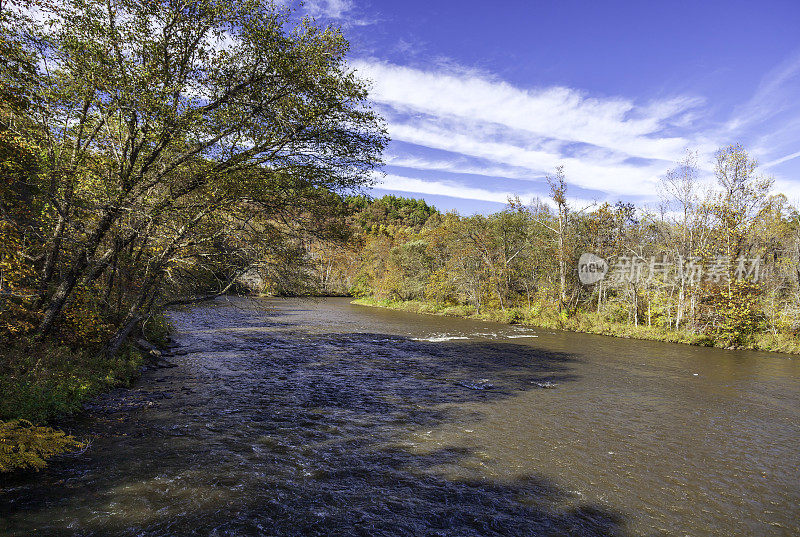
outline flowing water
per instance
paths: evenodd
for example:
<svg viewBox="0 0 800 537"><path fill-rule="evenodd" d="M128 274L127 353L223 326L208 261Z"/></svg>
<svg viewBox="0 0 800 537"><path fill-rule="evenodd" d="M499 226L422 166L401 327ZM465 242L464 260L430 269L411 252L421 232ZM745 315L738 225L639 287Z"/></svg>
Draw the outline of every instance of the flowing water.
<svg viewBox="0 0 800 537"><path fill-rule="evenodd" d="M105 395L64 427L93 442L83 453L66 455L32 478L17 476L0 484L0 535L433 535L800 535L800 359L783 355L729 351L592 336L360 307L341 299L224 299L171 314L181 348L172 359L179 367L147 372L135 387Z"/></svg>

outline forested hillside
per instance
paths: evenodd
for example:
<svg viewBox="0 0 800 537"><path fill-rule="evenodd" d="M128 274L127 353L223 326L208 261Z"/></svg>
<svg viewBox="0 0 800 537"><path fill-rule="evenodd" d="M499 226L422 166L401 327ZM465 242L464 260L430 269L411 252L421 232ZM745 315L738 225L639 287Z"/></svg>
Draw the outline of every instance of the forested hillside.
<svg viewBox="0 0 800 537"><path fill-rule="evenodd" d="M363 295L372 293L374 281L369 275L368 265L374 264L373 256L380 251L390 252L397 241L404 241L419 233L429 221L441 216L438 211L421 200L411 199L394 196L385 196L375 199L360 195L346 198L344 204L346 214L345 225L346 234L343 241L323 241L310 236L304 241L303 251L296 265L304 267L302 278L293 280L294 286L276 289L273 282L267 284L266 291L279 294L344 295Z"/></svg>

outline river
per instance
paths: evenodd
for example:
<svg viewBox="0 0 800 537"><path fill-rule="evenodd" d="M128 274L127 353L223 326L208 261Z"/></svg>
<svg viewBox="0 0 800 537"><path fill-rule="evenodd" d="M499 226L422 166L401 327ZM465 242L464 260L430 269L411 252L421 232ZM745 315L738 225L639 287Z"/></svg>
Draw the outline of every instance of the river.
<svg viewBox="0 0 800 537"><path fill-rule="evenodd" d="M92 443L84 452L61 457L40 473L0 482L0 535L394 535L424 536L513 535L800 535L800 359L785 355L712 349L621 339L353 306L345 299L223 299L171 313L180 348L172 360L178 367L147 372L131 390L116 390L101 397L64 427Z"/></svg>

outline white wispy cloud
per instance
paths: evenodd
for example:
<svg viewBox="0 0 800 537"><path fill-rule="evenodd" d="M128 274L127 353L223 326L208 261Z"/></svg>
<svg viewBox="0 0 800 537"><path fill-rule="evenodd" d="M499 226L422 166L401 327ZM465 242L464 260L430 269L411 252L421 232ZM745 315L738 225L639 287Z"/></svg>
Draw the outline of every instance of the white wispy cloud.
<svg viewBox="0 0 800 537"><path fill-rule="evenodd" d="M505 203L514 194L509 191L494 191L481 188L469 187L456 183L444 181L430 181L389 174L380 179L375 186L379 188L403 192L447 196L462 199L485 201L499 203Z"/></svg>
<svg viewBox="0 0 800 537"><path fill-rule="evenodd" d="M740 141L747 143L753 155L762 161L766 161L765 168L776 166L793 160L800 156L797 150L800 145L800 101L797 97L800 93L800 48L783 61L765 73L752 96L742 104L734 108L729 119L716 135L727 142ZM795 172L800 171L798 167L794 166Z"/></svg>
<svg viewBox="0 0 800 537"><path fill-rule="evenodd" d="M554 203L550 199L530 191L500 190L492 190L476 187L469 187L458 183L447 181L433 181L388 174L376 180L375 187L393 191L451 197L460 199L473 200L505 204L510 199L516 196L521 200L526 203L536 198L541 198L543 202L552 207ZM599 200L591 200L575 197L569 197L570 204L579 209L593 205Z"/></svg>
<svg viewBox="0 0 800 537"><path fill-rule="evenodd" d="M530 177L540 177L553 171L556 166L564 165L570 182L583 188L621 194L638 195L652 194L659 177L672 164L668 162L647 163L642 165L625 164L625 157L604 158L596 155L592 158L584 154L579 157L567 157L561 152L533 147L523 147L512 144L492 141L490 137L483 137L466 129L461 132L443 129L429 123L411 121L407 123L390 123L389 130L393 138L418 145L483 159L520 169L510 178L521 178L522 170L529 170ZM439 169L450 167L450 171L457 173L475 173L474 168L462 170L456 164L436 164L426 167L423 160L421 169ZM499 177L510 177L504 173ZM482 175L496 175L489 172Z"/></svg>
<svg viewBox="0 0 800 537"><path fill-rule="evenodd" d="M510 195L519 194L522 199L533 194L485 188L480 179L430 180L430 171L539 182L558 165L564 165L569 184L607 196L632 196L657 200L659 180L682 157L687 147L698 151L702 181L712 181L713 153L722 145L737 141L749 142L753 155L767 161L763 169L800 159L796 141L800 135L800 107L795 90L800 88L800 51L766 74L751 99L733 110L728 121L714 123L703 98L693 95L675 95L645 102L623 97L594 96L576 89L557 86L528 88L515 86L489 73L441 61L425 69L396 65L373 59L360 59L351 63L358 73L373 81L371 96L387 119L391 139L429 149L420 152L410 148L389 158L388 165L423 171L428 179L391 175L386 177L395 190L503 203ZM789 179L776 181L776 190L800 194L800 188Z"/></svg>
<svg viewBox="0 0 800 537"><path fill-rule="evenodd" d="M363 10L359 8L353 0L306 0L299 5L301 5L300 12L311 16L317 19L326 19L344 27L368 26L377 23L379 19L372 17L368 17L364 16ZM279 0L287 3L293 6L293 0Z"/></svg>
<svg viewBox="0 0 800 537"><path fill-rule="evenodd" d="M800 151L798 151L779 158L764 164L764 168L767 168L781 164L800 157Z"/></svg>
<svg viewBox="0 0 800 537"><path fill-rule="evenodd" d="M750 125L764 122L779 114L789 111L797 112L797 91L800 86L800 52L799 50L763 76L753 96L746 102L734 110L732 119L726 124L729 130L734 132Z"/></svg>
<svg viewBox="0 0 800 537"><path fill-rule="evenodd" d="M359 60L352 64L361 73L375 82L372 98L401 112L429 114L438 117L462 118L473 122L480 121L530 133L537 136L590 144L642 158L671 159L686 146L689 140L679 137L657 135L670 125L670 119L680 119L680 115L702 103L698 97L678 96L638 106L630 100L622 98L596 98L574 89L562 87L527 89L518 88L506 82L468 72L427 71L375 61Z"/></svg>
<svg viewBox="0 0 800 537"><path fill-rule="evenodd" d="M533 174L527 169L499 163L493 163L481 165L473 163L469 159L461 157L450 159L434 159L405 155L394 155L390 154L385 157L385 163L391 166L417 169L438 171L456 174L463 174L514 179L518 180L535 181L541 180L541 175Z"/></svg>
<svg viewBox="0 0 800 537"><path fill-rule="evenodd" d="M351 0L306 0L304 7L308 14L314 17L324 17L334 19L340 19L353 9L355 3Z"/></svg>
<svg viewBox="0 0 800 537"><path fill-rule="evenodd" d="M387 118L391 139L468 157L449 159L395 159L389 164L420 169L540 181L558 165L564 165L570 184L606 193L644 196L653 195L659 177L681 156L685 148L706 143L699 138L668 134L685 128L704 101L696 96L680 95L640 104L622 97L595 97L574 89L562 87L520 88L483 72L440 63L436 68L426 70L363 59L352 62L358 73L373 81L372 98ZM403 184L421 193L429 181L407 178ZM507 198L507 192L488 193L479 188L482 200L493 201ZM434 187L440 194L448 184L441 182ZM477 158L488 164L484 166L466 162Z"/></svg>

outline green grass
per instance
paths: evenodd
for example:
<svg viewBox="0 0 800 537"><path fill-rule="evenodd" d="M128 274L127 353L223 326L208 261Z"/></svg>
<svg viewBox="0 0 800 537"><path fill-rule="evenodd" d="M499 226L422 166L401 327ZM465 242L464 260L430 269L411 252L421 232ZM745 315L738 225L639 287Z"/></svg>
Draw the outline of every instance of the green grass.
<svg viewBox="0 0 800 537"><path fill-rule="evenodd" d="M129 384L138 373L142 360L141 354L131 347L126 347L117 357L107 358L100 353L81 352L66 347L23 341L0 352L0 392L4 395L0 400L0 420L23 419L35 423L45 423L60 415L72 413L80 409L85 401L96 394L115 386Z"/></svg>
<svg viewBox="0 0 800 537"><path fill-rule="evenodd" d="M633 339L657 341L723 348L727 346L727 342L715 341L705 334L699 334L684 330L676 330L659 327L642 325L637 326L625 323L612 322L595 313L580 313L572 317L568 317L558 314L557 310L545 308L510 308L505 311L493 309L476 314L474 308L462 305L444 305L415 300L403 301L367 297L354 300L352 303L366 306L386 308L424 314L440 315L460 317L512 324L521 324L538 328L555 329ZM800 354L800 339L790 334L765 332L754 334L749 344L740 348L794 354Z"/></svg>

